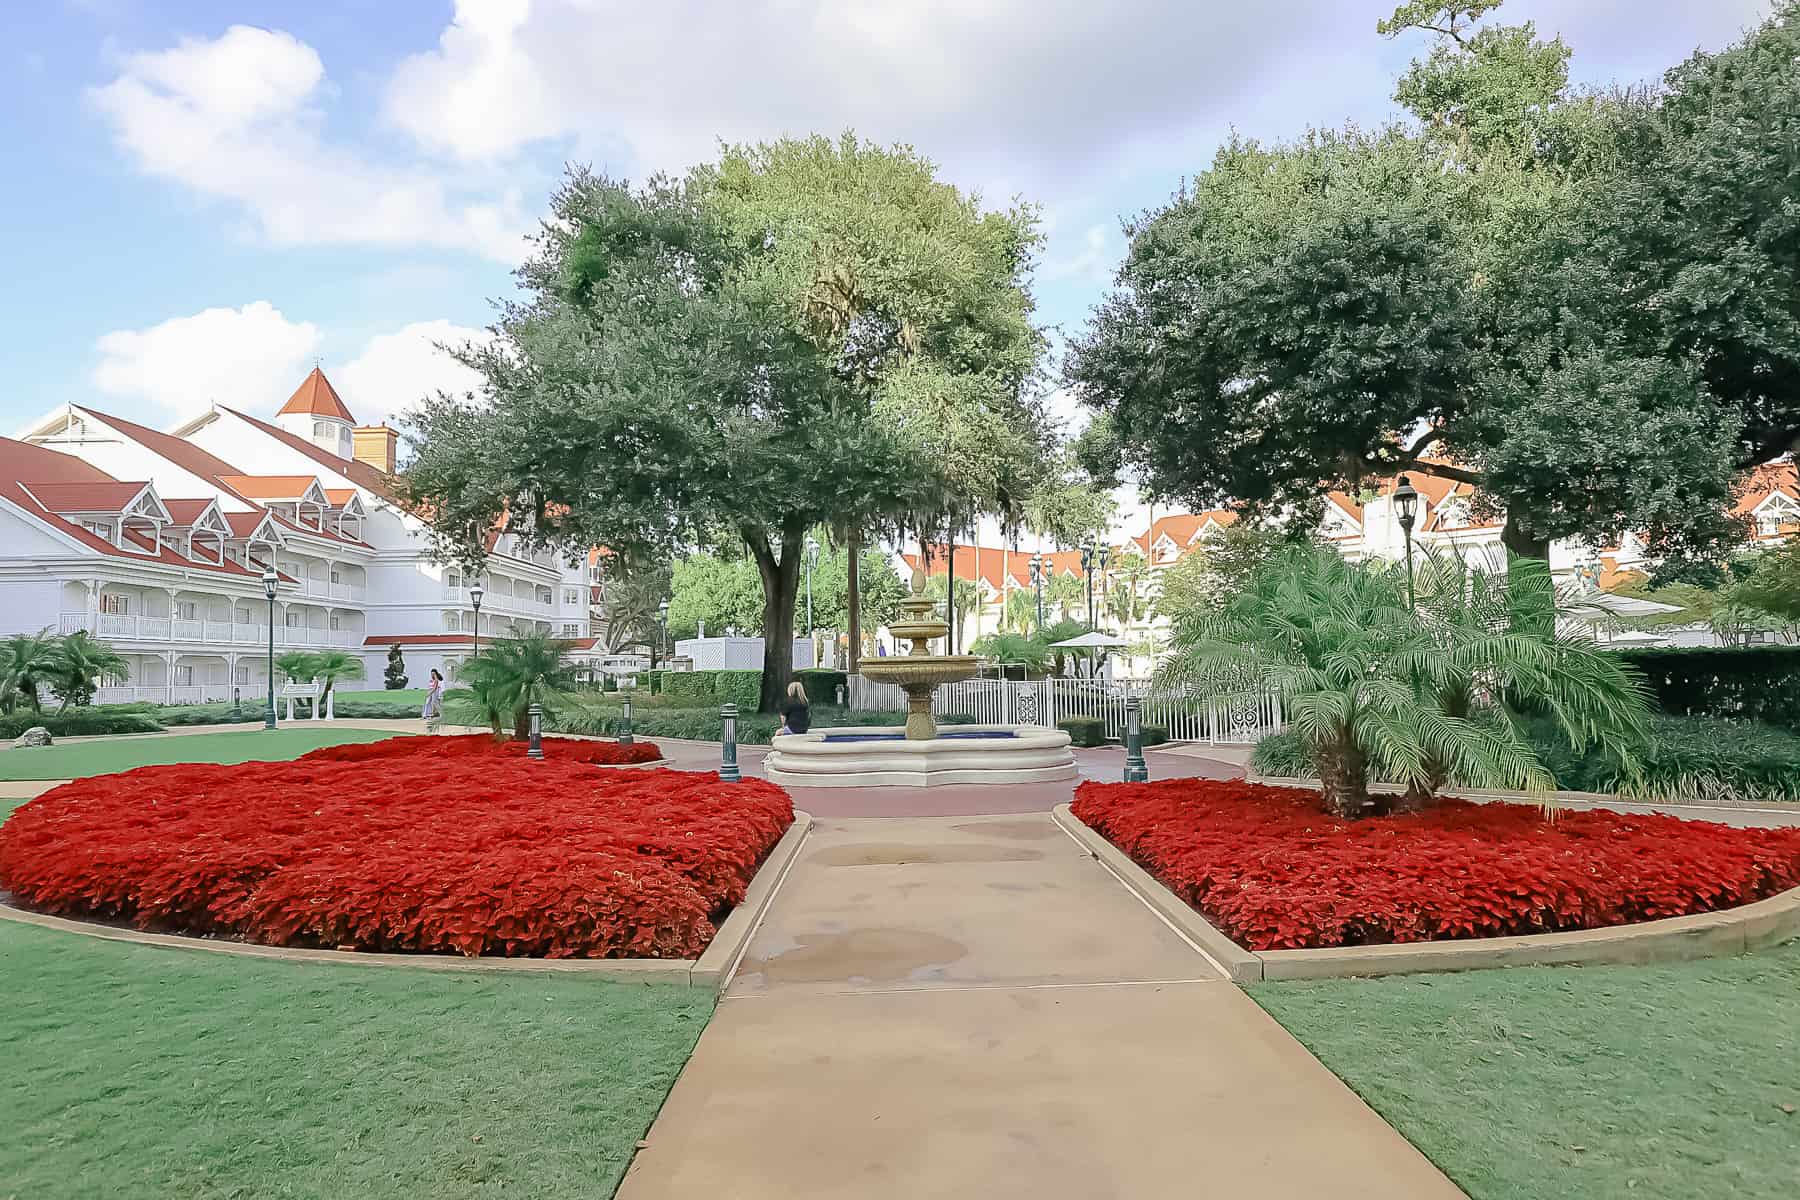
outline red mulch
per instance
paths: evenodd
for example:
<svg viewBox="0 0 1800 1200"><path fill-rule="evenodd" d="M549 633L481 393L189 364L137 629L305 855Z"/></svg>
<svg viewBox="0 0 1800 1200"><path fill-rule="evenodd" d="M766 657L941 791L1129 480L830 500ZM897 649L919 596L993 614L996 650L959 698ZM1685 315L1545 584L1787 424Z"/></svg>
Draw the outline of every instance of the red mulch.
<svg viewBox="0 0 1800 1200"><path fill-rule="evenodd" d="M1563 812L1550 819L1529 805L1444 800L1421 813L1349 822L1322 813L1316 791L1265 787L1239 781L1180 779L1142 784L1081 784L1072 811L1233 939L1253 951L1518 935L1613 926L1740 906L1800 885L1800 829L1733 828L1709 822L1601 811Z"/></svg>
<svg viewBox="0 0 1800 1200"><path fill-rule="evenodd" d="M0 883L19 903L50 913L125 922L142 928L289 946L496 956L689 958L704 949L794 815L787 793L763 780L723 784L711 773L597 770L585 758L621 750L658 757L654 746L551 739L545 762L479 735L473 738L414 737L315 752L291 763L151 766L65 784L20 807L0 828Z"/></svg>

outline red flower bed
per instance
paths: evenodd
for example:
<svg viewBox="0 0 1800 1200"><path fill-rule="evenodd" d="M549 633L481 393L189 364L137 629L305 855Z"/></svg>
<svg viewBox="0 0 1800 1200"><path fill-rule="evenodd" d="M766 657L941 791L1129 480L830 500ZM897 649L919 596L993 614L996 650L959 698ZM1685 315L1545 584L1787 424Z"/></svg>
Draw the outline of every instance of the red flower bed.
<svg viewBox="0 0 1800 1200"><path fill-rule="evenodd" d="M1738 829L1712 823L1599 811L1563 813L1550 820L1532 806L1446 800L1421 813L1347 823L1321 812L1317 792L1226 781L1180 779L1144 784L1081 784L1072 811L1232 938L1253 951L1515 935L1612 926L1733 907L1800 885L1800 829Z"/></svg>
<svg viewBox="0 0 1800 1200"><path fill-rule="evenodd" d="M124 921L143 928L285 945L407 952L564 957L693 957L706 947L723 915L741 900L756 868L794 818L790 798L765 780L722 785L714 775L667 770L600 772L581 758L617 744L553 741L549 759L537 763L490 739L416 737L317 752L294 762L149 767L65 784L20 807L0 829L0 885L26 906L57 914Z"/></svg>
<svg viewBox="0 0 1800 1200"><path fill-rule="evenodd" d="M302 761L323 762L358 762L399 757L412 758L527 757L528 743L510 740L497 742L490 734L397 737L369 743L349 743L321 748L301 756ZM620 765L641 764L660 760L664 754L654 742L636 741L630 744L607 741L543 736L541 743L546 759L598 765Z"/></svg>

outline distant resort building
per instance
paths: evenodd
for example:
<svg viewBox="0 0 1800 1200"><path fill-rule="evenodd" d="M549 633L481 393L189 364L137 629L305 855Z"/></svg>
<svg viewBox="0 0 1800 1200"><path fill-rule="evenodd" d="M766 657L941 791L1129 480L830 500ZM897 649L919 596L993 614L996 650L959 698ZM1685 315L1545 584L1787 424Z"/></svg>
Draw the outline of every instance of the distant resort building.
<svg viewBox="0 0 1800 1200"><path fill-rule="evenodd" d="M360 426L321 370L313 369L270 422L223 404L164 433L85 405L64 405L0 446L0 634L87 630L110 643L133 667L129 681L105 681L100 700L193 701L254 698L266 689L270 615L261 577L272 566L279 578L273 618L276 655L295 649L341 649L361 656L369 686L378 686L389 646L400 645L410 680L421 684L431 667L445 670L472 651L477 622L468 578L430 557L426 524L400 501L392 485L399 435L387 425ZM547 552L528 553L513 533L493 531L479 622L482 637L541 631L593 646L589 562L566 564Z"/></svg>

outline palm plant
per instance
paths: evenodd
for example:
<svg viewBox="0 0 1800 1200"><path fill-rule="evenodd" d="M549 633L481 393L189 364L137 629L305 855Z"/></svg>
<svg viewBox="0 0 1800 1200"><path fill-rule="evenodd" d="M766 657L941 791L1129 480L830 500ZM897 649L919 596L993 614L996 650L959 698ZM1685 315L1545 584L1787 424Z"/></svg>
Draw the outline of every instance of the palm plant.
<svg viewBox="0 0 1800 1200"><path fill-rule="evenodd" d="M1003 631L1023 634L1033 631L1036 625L1036 596L1034 590L1027 588L1015 588L1007 593L1001 616L1000 627Z"/></svg>
<svg viewBox="0 0 1800 1200"><path fill-rule="evenodd" d="M1089 632L1085 622L1065 617L1047 626L1036 637L1044 646L1050 658L1050 668L1052 675L1063 676L1067 659L1075 652L1055 648L1056 643L1077 638Z"/></svg>
<svg viewBox="0 0 1800 1200"><path fill-rule="evenodd" d="M1050 654L1044 644L1032 638L1014 632L1000 632L978 638L972 648L975 653L995 659L1001 666L1018 665L1031 672L1043 672Z"/></svg>
<svg viewBox="0 0 1800 1200"><path fill-rule="evenodd" d="M1229 695L1279 694L1286 717L1320 777L1326 810L1350 819L1387 811L1388 800L1372 798L1367 785L1373 776L1398 782L1417 801L1446 783L1547 792L1553 780L1514 719L1521 707L1549 714L1573 744L1600 746L1627 760L1647 727L1647 710L1637 683L1591 646L1557 636L1549 580L1526 565L1517 584L1429 561L1419 611L1408 608L1404 578L1390 566L1347 562L1329 550L1300 546L1270 559L1219 612L1192 614L1175 628L1174 652L1159 673L1164 682Z"/></svg>
<svg viewBox="0 0 1800 1200"><path fill-rule="evenodd" d="M570 643L539 634L516 638L506 638L484 646L482 653L461 663L455 670L455 678L466 686L468 694L497 739L502 737L506 721L510 721L516 741L529 738L531 704L542 703L547 709L569 698L580 682L579 673L567 658Z"/></svg>
<svg viewBox="0 0 1800 1200"><path fill-rule="evenodd" d="M56 649L58 638L47 628L39 633L14 635L0 642L0 713L11 714L22 700L28 702L34 712L41 712L40 690L46 684L54 685L58 663Z"/></svg>
<svg viewBox="0 0 1800 1200"><path fill-rule="evenodd" d="M317 673L318 656L309 651L288 651L276 657L274 663L277 672L290 682L299 683L311 680Z"/></svg>
<svg viewBox="0 0 1800 1200"><path fill-rule="evenodd" d="M93 638L86 630L79 630L57 640L53 649L54 663L51 680L61 700L60 712L71 704L81 707L92 703L99 677L109 677L123 681L129 678L129 663L106 643Z"/></svg>
<svg viewBox="0 0 1800 1200"><path fill-rule="evenodd" d="M359 679L365 677L365 666L360 657L344 650L324 650L312 654L312 677L322 681L321 702L330 695L337 679Z"/></svg>

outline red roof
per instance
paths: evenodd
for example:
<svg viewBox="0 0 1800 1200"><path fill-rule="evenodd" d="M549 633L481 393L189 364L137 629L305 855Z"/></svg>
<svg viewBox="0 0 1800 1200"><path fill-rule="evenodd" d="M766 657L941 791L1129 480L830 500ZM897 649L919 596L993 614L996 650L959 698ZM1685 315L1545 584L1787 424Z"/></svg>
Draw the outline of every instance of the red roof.
<svg viewBox="0 0 1800 1200"><path fill-rule="evenodd" d="M1034 551L958 544L955 550L955 571L957 580L972 581L979 578L996 592L1030 586L1029 563ZM1081 575L1079 551L1042 552L1051 575ZM932 544L927 547L930 554L928 576L945 574L947 547L941 544ZM910 570L919 570L919 556L915 553L903 553L901 557Z"/></svg>
<svg viewBox="0 0 1800 1200"><path fill-rule="evenodd" d="M350 480L358 486L394 504L401 503L382 472L366 463L352 459L344 459L325 451L306 439L298 437L274 425L234 409L219 406L226 411L291 448Z"/></svg>
<svg viewBox="0 0 1800 1200"><path fill-rule="evenodd" d="M280 501L296 500L304 496L309 487L317 481L315 476L293 475L256 475L230 474L218 477L221 484L246 498L261 501L273 500Z"/></svg>
<svg viewBox="0 0 1800 1200"><path fill-rule="evenodd" d="M1151 556L1154 544L1166 535L1184 553L1200 532L1209 523L1222 526L1236 523L1239 514L1225 509L1213 509L1200 514L1184 513L1172 513L1156 519L1143 534L1131 539L1147 558Z"/></svg>
<svg viewBox="0 0 1800 1200"><path fill-rule="evenodd" d="M119 513L148 486L145 481L132 482L48 483L24 481L33 496L49 511L60 513Z"/></svg>
<svg viewBox="0 0 1800 1200"><path fill-rule="evenodd" d="M320 369L316 366L305 378L295 392L278 411L278 415L303 414L338 419L354 425L354 418Z"/></svg>
<svg viewBox="0 0 1800 1200"><path fill-rule="evenodd" d="M217 502L210 499L175 499L162 501L169 512L173 527L186 527L191 525L210 507Z"/></svg>
<svg viewBox="0 0 1800 1200"><path fill-rule="evenodd" d="M38 501L26 485L52 489L67 484L130 486L134 496L144 488L142 484L124 485L89 464L71 456L25 442L0 437L0 496L14 503L40 523L91 550L107 556L177 566L242 577L256 574L228 560L222 564L186 558L168 546L133 537L133 543L142 546L146 552L137 553L123 549L75 522L67 520Z"/></svg>

